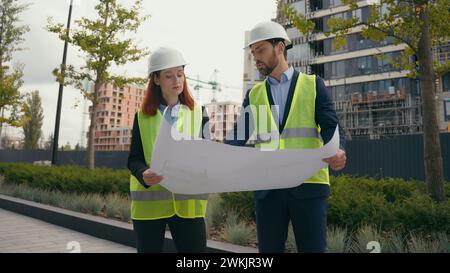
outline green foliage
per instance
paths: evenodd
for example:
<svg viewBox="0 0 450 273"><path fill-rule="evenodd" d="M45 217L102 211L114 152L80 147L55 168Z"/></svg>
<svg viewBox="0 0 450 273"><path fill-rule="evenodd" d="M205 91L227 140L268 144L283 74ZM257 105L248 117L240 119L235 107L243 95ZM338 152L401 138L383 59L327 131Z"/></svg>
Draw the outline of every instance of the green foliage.
<svg viewBox="0 0 450 273"><path fill-rule="evenodd" d="M105 216L109 218L119 219L126 222L129 222L131 213L130 206L130 200L125 196L121 194L108 194L104 195L93 193L84 193L80 194L76 193L65 193L58 191L52 191L31 187L25 184L10 184L0 182L0 194L3 194L31 201L75 211L83 213L88 213L94 215L98 215Z"/></svg>
<svg viewBox="0 0 450 273"><path fill-rule="evenodd" d="M328 220L329 224L343 228L347 228L349 232L353 232L359 228L368 225L377 227L382 231L397 231L403 234L412 231L425 234L436 232L450 232L450 202L436 203L427 195L425 182L415 181L406 181L402 179L387 178L378 180L363 177L339 176L331 178L331 194L328 200ZM238 210L245 219L254 219L254 201L250 192L222 193L223 205L227 211ZM446 193L450 194L450 183L445 183Z"/></svg>
<svg viewBox="0 0 450 273"><path fill-rule="evenodd" d="M29 31L28 25L20 25L20 19L19 15L27 9L30 4L19 4L14 0L2 0L0 3L0 112L10 113L8 115L0 118L0 123L5 123L15 127L20 127L27 121L22 114L23 110L23 95L20 94L19 89L23 83L23 64L18 63L11 68L11 63L14 53L23 50L20 46L24 40L25 33Z"/></svg>
<svg viewBox="0 0 450 273"><path fill-rule="evenodd" d="M347 252L347 233L346 229L342 229L338 227L331 227L328 229L327 240L327 252L332 253L342 253Z"/></svg>
<svg viewBox="0 0 450 273"><path fill-rule="evenodd" d="M129 180L130 174L128 170L114 170L103 168L96 168L92 170L76 166L38 166L29 164L17 163L0 163L0 172L5 178L5 182L11 184L25 184L31 187L52 191L60 191L66 193L97 193L101 194L114 193L120 193L125 195L129 195Z"/></svg>
<svg viewBox="0 0 450 273"><path fill-rule="evenodd" d="M384 41L387 37L393 37L395 46L402 43L406 44L406 48L401 55L401 62L397 65L410 72L408 76L412 78L417 78L420 64L412 61L419 51L419 41L423 35L422 30L423 22L419 15L425 11L428 12L430 20L430 38L432 46L438 46L447 43L450 37L450 1L446 0L426 1L407 1L381 0L370 5L369 8L370 12L367 20L362 21L353 15L346 18L331 16L328 22L328 26L330 30L324 33L327 36L334 35L333 45L337 50L344 45L347 36L351 30L357 27L361 27L363 37L378 42ZM298 13L294 7L285 0L279 0L278 3L281 13L302 33L307 34L315 27L313 21ZM435 62L433 69L437 74L444 74L450 70L450 61L442 63ZM350 12L356 11L359 7L357 0L343 0L343 4L350 6Z"/></svg>
<svg viewBox="0 0 450 273"><path fill-rule="evenodd" d="M38 143L42 135L42 129L43 121L44 117L43 110L41 103L41 98L38 91L35 91L29 94L24 105L24 114L28 121L23 126L24 139L25 143L24 145L25 149L39 149Z"/></svg>
<svg viewBox="0 0 450 273"><path fill-rule="evenodd" d="M252 236L253 232L252 228L245 223L246 222L238 221L239 217L237 212L232 211L228 213L224 230L224 236L225 240L231 243L241 245L246 245L250 240Z"/></svg>
<svg viewBox="0 0 450 273"><path fill-rule="evenodd" d="M65 25L61 23L55 23L52 18L48 18L47 30L58 35L60 40L65 41L79 49L85 55L86 63L79 68L69 65L54 70L54 74L59 82L67 85L71 85L80 90L86 98L97 104L94 93L94 97L90 90L86 90L84 81L95 82L98 89L102 84L111 82L121 87L127 84L140 84L146 80L139 78L129 78L121 76L113 76L109 71L113 64L119 66L126 64L130 62L135 62L149 54L146 48L138 48L133 39L129 38L121 38L125 34L136 33L140 26L148 17L139 15L142 10L142 0L136 0L131 8L128 9L119 4L117 0L100 0L95 7L97 14L97 19L92 19L84 17L75 22L75 27L68 36Z"/></svg>
<svg viewBox="0 0 450 273"><path fill-rule="evenodd" d="M139 15L143 9L141 0L136 0L131 8L127 9L115 0L100 0L95 7L97 18L93 19L84 17L76 21L74 29L69 33L63 23L54 23L52 18L48 18L47 30L58 35L59 39L77 48L83 55L85 63L79 67L71 65L62 65L53 71L56 80L63 85L70 85L81 91L84 97L92 102L91 112L95 113L98 102L99 89L105 84L112 83L119 87L126 85L146 83L147 78L127 77L119 75L112 75L110 70L114 66L121 66L131 62L136 62L148 55L148 50L144 48L139 48L133 38L124 38L131 34L135 34L140 26L148 17ZM89 146L87 151L88 155L88 168L93 170L95 165L94 148ZM93 142L93 135L96 119L92 119L89 132L90 146ZM94 90L91 90L86 82L94 84Z"/></svg>
<svg viewBox="0 0 450 273"><path fill-rule="evenodd" d="M277 1L278 8L281 9L283 14L292 24L295 27L302 33L307 34L311 34L313 31L315 26L313 22L309 20L306 20L306 17L302 14L297 11L293 6L289 5L284 5L284 1Z"/></svg>
<svg viewBox="0 0 450 273"><path fill-rule="evenodd" d="M211 194L209 197L207 211L205 220L208 227L209 228L219 229L221 226L226 213L223 204L222 200L220 196L215 194Z"/></svg>
<svg viewBox="0 0 450 273"><path fill-rule="evenodd" d="M253 192L231 192L229 193L221 193L220 196L223 201L223 206L226 211L236 210L240 212L240 214L244 219L251 220L255 220L255 206L253 200Z"/></svg>

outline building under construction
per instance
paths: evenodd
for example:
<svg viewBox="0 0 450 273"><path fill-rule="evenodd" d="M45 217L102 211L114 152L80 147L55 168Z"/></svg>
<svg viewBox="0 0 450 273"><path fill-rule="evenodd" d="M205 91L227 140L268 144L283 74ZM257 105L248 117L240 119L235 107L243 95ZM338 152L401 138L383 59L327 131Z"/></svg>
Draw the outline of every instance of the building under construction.
<svg viewBox="0 0 450 273"><path fill-rule="evenodd" d="M324 32L329 31L328 20L333 17L339 17L343 18L356 17L364 21L370 16L370 6L373 1L358 1L359 8L353 12L339 0L288 0L287 2L315 23L315 31L309 35L302 34L285 19L280 10L275 20L285 26L288 34L293 43L293 48L288 51L288 63L301 72L319 75L324 81L329 91L341 124L345 130L347 139L365 138L376 139L401 134L413 134L422 132L422 115L419 82L407 77L408 71L396 68L393 64L398 61L401 53L405 48L404 44L395 45L393 39L389 38L381 42L375 42L361 36L361 27L356 27L350 31L344 46L338 50L333 47L333 36L325 37ZM251 53L247 50L245 57L244 88L248 90L255 81L261 80L251 76L257 74L254 65L249 64ZM449 73L437 80L439 98L450 97ZM438 49L439 58L448 58L449 46ZM447 131L449 122L446 117L440 117L441 131ZM441 111L447 104L441 100L439 105L441 114L448 111ZM380 12L385 12L384 6Z"/></svg>

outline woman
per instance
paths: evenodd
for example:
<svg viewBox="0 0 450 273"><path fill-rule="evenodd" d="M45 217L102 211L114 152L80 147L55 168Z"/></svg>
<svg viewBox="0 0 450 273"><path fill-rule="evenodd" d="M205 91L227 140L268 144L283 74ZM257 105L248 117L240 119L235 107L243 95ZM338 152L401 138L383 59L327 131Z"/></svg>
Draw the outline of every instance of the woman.
<svg viewBox="0 0 450 273"><path fill-rule="evenodd" d="M202 115L204 109L196 105L189 92L184 72L185 61L182 56L177 50L169 48L160 48L151 55L149 62L149 79L148 88L140 111L135 114L130 152L128 160L128 167L132 174L130 178L131 210L134 230L137 236L137 253L162 252L165 235L166 225L168 225L178 252L206 252L206 231L204 218L207 204L208 195L186 195L174 194L158 184L165 179L162 175L152 172L151 165L153 146L157 137L163 113L165 119L182 133L200 135L205 138L204 132L209 132L208 128L203 129L208 121L207 115ZM190 119L180 118L190 116Z"/></svg>

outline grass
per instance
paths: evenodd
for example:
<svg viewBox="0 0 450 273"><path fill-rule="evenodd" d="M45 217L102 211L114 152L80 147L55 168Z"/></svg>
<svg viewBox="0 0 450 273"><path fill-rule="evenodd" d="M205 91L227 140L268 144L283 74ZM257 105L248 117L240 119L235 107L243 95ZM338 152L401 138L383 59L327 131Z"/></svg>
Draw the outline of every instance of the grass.
<svg viewBox="0 0 450 273"><path fill-rule="evenodd" d="M223 206L223 202L219 195L217 194L212 194L209 196L208 203L207 211L206 215L205 220L209 228L219 229L223 223L223 220L225 215L225 211Z"/></svg>
<svg viewBox="0 0 450 273"><path fill-rule="evenodd" d="M225 240L233 244L242 245L247 245L251 239L253 235L253 230L248 224L244 222L239 220L239 216L236 211L229 212L227 217L223 235Z"/></svg>
<svg viewBox="0 0 450 273"><path fill-rule="evenodd" d="M103 195L99 194L90 194L86 193L82 194L68 193L63 193L59 191L51 191L40 189L32 188L24 184L17 185L0 182L0 193L6 195L53 206L88 214L103 216L129 222L131 217L130 202L127 197L116 193Z"/></svg>
<svg viewBox="0 0 450 273"><path fill-rule="evenodd" d="M369 246L373 244L372 242L378 242L378 244L381 240L381 236L379 230L373 227L374 226L365 225L361 227L360 227L358 231L356 233L356 237L353 246L353 252L362 253L367 253L371 251L371 247Z"/></svg>
<svg viewBox="0 0 450 273"><path fill-rule="evenodd" d="M342 229L338 227L332 227L328 229L327 234L327 252L332 253L343 253L348 252L347 245L348 244L347 237L347 231L346 229Z"/></svg>
<svg viewBox="0 0 450 273"><path fill-rule="evenodd" d="M388 232L381 240L381 251L384 253L403 253L407 252L405 248L405 241L403 237L399 234L398 233Z"/></svg>

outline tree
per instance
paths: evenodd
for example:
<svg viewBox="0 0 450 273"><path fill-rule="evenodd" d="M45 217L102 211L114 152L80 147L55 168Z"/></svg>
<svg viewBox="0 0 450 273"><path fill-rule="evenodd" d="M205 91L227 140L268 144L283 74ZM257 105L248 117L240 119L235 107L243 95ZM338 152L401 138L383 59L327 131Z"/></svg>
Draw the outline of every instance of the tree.
<svg viewBox="0 0 450 273"><path fill-rule="evenodd" d="M84 18L75 22L77 26L70 36L62 23L56 24L49 18L48 30L58 35L60 39L78 48L83 54L86 60L84 66L77 68L71 65L54 70L54 74L59 82L65 85L71 85L80 90L86 99L90 100L92 104L90 115L90 123L88 135L88 169L94 169L94 130L96 121L94 115L96 111L98 103L97 95L100 89L105 83L113 83L122 88L125 84L141 84L145 83L146 79L138 78L129 78L111 75L110 69L113 64L117 66L124 65L130 62L135 62L148 55L147 49L138 47L132 39L122 37L129 33L136 33L142 22L146 20L149 16L142 16L138 13L142 10L142 0L136 0L132 8L128 9L117 3L117 0L100 0L95 9L99 18L94 19ZM85 81L94 82L94 92L85 89Z"/></svg>
<svg viewBox="0 0 450 273"><path fill-rule="evenodd" d="M24 105L24 114L28 121L22 126L24 135L24 149L38 149L39 147L38 143L42 135L42 128L44 115L41 103L41 99L39 95L39 91L35 91L29 94Z"/></svg>
<svg viewBox="0 0 450 273"><path fill-rule="evenodd" d="M421 91L423 120L424 158L425 175L429 193L435 201L439 202L447 200L444 188L444 176L439 133L439 127L437 109L437 98L435 82L436 78L450 70L450 61L440 63L433 61L432 48L447 43L450 39L450 0L436 0L432 1L424 0L377 0L370 7L370 17L362 22L357 16L351 16L347 18L332 17L328 22L330 30L324 34L328 36L335 35L333 44L337 49L343 46L350 31L356 27L361 27L364 38L379 42L389 37L393 38L395 45L404 44L405 48L398 63L392 63L396 67L409 71L408 77L419 79ZM288 5L283 1L278 1L279 7L282 12L289 21L304 34L310 35L314 27L314 23L303 15L298 13L292 5ZM344 4L349 6L351 11L358 9L358 0L343 0Z"/></svg>
<svg viewBox="0 0 450 273"><path fill-rule="evenodd" d="M2 0L0 3L0 136L3 123L16 127L20 127L26 120L20 114L22 111L22 101L23 97L18 90L22 86L23 64L17 64L10 68L11 64L13 53L24 49L19 46L23 41L23 35L30 30L27 25L19 25L19 15L28 8L29 4L19 4L17 0ZM5 112L9 112L9 116L5 118Z"/></svg>
<svg viewBox="0 0 450 273"><path fill-rule="evenodd" d="M53 132L48 138L44 145L44 149L47 150L51 150L53 145Z"/></svg>
<svg viewBox="0 0 450 273"><path fill-rule="evenodd" d="M71 146L69 142L68 142L62 147L62 151L71 151L72 150Z"/></svg>

